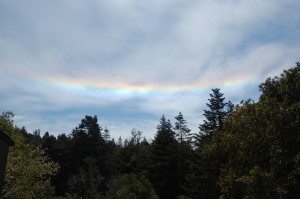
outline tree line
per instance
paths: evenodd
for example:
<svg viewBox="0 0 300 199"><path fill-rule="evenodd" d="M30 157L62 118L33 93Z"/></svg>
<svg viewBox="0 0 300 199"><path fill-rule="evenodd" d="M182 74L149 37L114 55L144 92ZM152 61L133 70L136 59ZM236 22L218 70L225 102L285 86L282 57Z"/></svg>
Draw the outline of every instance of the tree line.
<svg viewBox="0 0 300 199"><path fill-rule="evenodd" d="M204 112L205 120L199 124L199 132L194 133L188 128L186 120L181 112L175 117L175 125L163 115L159 121L154 138L150 141L143 137L141 131L135 129L131 130L131 136L123 141L121 137L117 140L111 139L109 130L99 124L97 116L85 116L78 126L74 128L70 134L61 134L56 137L46 132L42 137L39 131L28 133L25 127L19 128L14 125L12 112L3 113L0 117L0 129L10 136L17 144L10 148L4 187L1 193L1 198L38 198L61 199L83 198L100 199L160 199L237 198L300 198L300 63L296 63L295 67L286 70L278 77L269 78L259 86L261 93L259 100L255 102L251 99L243 101L237 105L225 100L224 94L217 88L213 89Z"/></svg>

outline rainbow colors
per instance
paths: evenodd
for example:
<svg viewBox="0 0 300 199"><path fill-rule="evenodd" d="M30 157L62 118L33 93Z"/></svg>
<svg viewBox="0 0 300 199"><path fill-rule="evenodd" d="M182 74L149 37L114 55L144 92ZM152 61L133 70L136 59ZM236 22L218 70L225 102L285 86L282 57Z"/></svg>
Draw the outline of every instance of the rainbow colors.
<svg viewBox="0 0 300 199"><path fill-rule="evenodd" d="M192 84L176 86L170 86L154 84L136 85L132 85L124 83L119 82L117 83L103 82L96 80L89 79L89 80L82 79L62 78L47 77L39 78L22 78L23 80L30 81L36 84L40 84L62 88L64 89L96 91L129 94L137 94L160 93L166 93L189 92L198 92L205 91L212 88L219 87L217 88L232 87L242 85L250 82L255 81L255 78L248 77L238 78L231 78L220 80L214 80L208 81L196 82Z"/></svg>

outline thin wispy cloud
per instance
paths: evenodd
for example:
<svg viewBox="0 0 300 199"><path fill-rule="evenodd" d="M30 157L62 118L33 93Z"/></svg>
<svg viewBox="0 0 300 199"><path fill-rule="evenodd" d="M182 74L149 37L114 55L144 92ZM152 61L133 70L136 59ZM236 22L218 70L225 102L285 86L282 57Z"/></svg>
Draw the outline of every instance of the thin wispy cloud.
<svg viewBox="0 0 300 199"><path fill-rule="evenodd" d="M42 132L48 131L54 134L70 132L86 114L97 115L104 125L111 129L111 133L116 137L120 135L127 136L131 128L135 127L145 132L146 136L153 137L159 118L163 113L172 120L180 110L188 121L193 131L197 131L197 127L203 118L202 113L209 95L210 88L219 87L223 90L227 99L236 102L246 98L257 98L259 94L257 85L269 76L276 75L299 60L300 45L300 18L298 14L300 3L296 0L272 0L261 1L229 0L223 1L213 0L193 1L167 0L146 2L130 0L92 1L33 1L5 0L0 2L0 99L2 111L11 110L17 114L16 123L20 126L24 125L31 131L40 128Z"/></svg>

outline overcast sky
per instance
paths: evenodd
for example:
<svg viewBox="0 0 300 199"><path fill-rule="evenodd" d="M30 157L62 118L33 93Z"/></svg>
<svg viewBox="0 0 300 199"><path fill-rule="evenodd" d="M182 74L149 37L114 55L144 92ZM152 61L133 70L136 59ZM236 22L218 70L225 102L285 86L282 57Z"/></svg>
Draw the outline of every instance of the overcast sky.
<svg viewBox="0 0 300 199"><path fill-rule="evenodd" d="M162 113L174 123L174 118L179 112L183 114L193 132L197 132L199 124L203 121L203 111L212 88L220 88L226 99L235 103L250 98L257 100L259 95L258 85L270 76L279 75L283 70L294 66L296 61L300 61L300 0L154 0L150 1L130 0L50 0L46 1L36 0L0 0L0 112L11 111L15 114L15 124L20 127L24 126L30 132L40 128L42 134L47 131L51 134L69 133L78 125L85 115L98 116L100 125L109 129L113 137L129 137L132 127L141 130L147 138L153 138Z"/></svg>

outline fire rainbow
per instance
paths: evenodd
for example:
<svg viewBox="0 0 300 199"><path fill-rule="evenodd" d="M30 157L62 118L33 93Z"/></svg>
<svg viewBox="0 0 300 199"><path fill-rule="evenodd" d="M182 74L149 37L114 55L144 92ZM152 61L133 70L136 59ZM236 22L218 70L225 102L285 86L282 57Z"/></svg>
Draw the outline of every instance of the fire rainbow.
<svg viewBox="0 0 300 199"><path fill-rule="evenodd" d="M245 84L251 82L255 82L255 79L249 77L239 78L226 79L215 81L206 82L202 82L186 85L176 86L150 85L136 85L116 83L110 83L97 81L87 80L82 80L67 78L48 78L21 78L36 84L40 84L70 90L81 90L103 92L111 93L128 94L140 94L163 93L168 93L191 92L198 92L210 90L212 88L222 88L233 87Z"/></svg>

